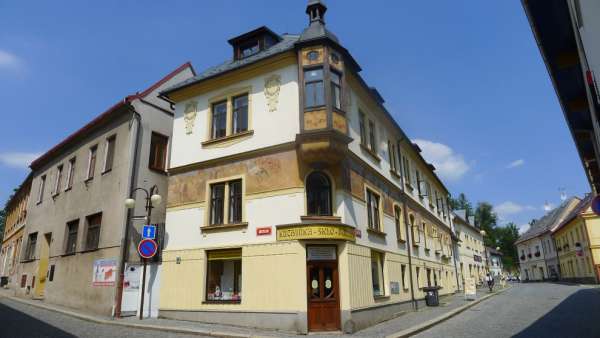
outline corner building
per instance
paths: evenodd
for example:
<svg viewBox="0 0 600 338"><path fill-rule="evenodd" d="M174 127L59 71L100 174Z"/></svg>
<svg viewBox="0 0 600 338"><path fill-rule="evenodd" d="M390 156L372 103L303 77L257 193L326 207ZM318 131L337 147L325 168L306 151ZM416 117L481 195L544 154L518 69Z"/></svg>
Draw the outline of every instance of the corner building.
<svg viewBox="0 0 600 338"><path fill-rule="evenodd" d="M384 106L382 97L361 78L359 65L334 34L326 29L324 17L327 8L320 1L310 1L307 7L309 26L299 35L278 35L264 26L231 39L234 58L162 92L176 107L171 153L166 224L167 241L163 256L160 304L160 317L278 329L299 332L338 330L352 332L392 317L400 311L424 300L422 287L439 285L441 295L455 292L457 284L447 190L434 172L434 167L424 161L417 146L412 144Z"/></svg>

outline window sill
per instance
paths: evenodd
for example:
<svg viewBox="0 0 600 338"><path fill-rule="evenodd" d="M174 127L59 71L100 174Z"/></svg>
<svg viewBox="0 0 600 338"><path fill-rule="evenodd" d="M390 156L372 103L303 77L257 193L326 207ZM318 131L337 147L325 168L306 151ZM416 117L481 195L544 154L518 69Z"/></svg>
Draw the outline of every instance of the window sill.
<svg viewBox="0 0 600 338"><path fill-rule="evenodd" d="M112 171L112 167L111 169L108 169L102 172L101 171L101 176L102 176L111 172Z"/></svg>
<svg viewBox="0 0 600 338"><path fill-rule="evenodd" d="M74 252L69 253L65 253L59 256L62 256L60 257L72 256L76 254L75 250Z"/></svg>
<svg viewBox="0 0 600 338"><path fill-rule="evenodd" d="M231 140L240 138L246 136L250 136L254 134L254 130L250 130L246 131L218 138L208 140L201 143L202 147L215 144L224 143Z"/></svg>
<svg viewBox="0 0 600 338"><path fill-rule="evenodd" d="M79 253L87 253L95 251L97 251L100 249L98 248L94 248L92 249L88 249L80 251Z"/></svg>
<svg viewBox="0 0 600 338"><path fill-rule="evenodd" d="M50 196L54 199L61 194L59 193L61 192L57 192L55 193L54 193Z"/></svg>
<svg viewBox="0 0 600 338"><path fill-rule="evenodd" d="M423 249L427 252L430 252L431 250L431 249L426 247Z"/></svg>
<svg viewBox="0 0 600 338"><path fill-rule="evenodd" d="M374 300L378 301L379 300L386 300L390 299L390 296L384 295L374 295Z"/></svg>
<svg viewBox="0 0 600 338"><path fill-rule="evenodd" d="M398 243L406 243L407 241L405 239L399 238L397 240Z"/></svg>
<svg viewBox="0 0 600 338"><path fill-rule="evenodd" d="M84 180L84 183L87 184L93 180L94 179L93 175L92 177L89 177Z"/></svg>
<svg viewBox="0 0 600 338"><path fill-rule="evenodd" d="M64 192L68 192L68 191L72 190L72 186L68 187L64 190Z"/></svg>
<svg viewBox="0 0 600 338"><path fill-rule="evenodd" d="M429 206L431 210L434 210L435 205L433 203L429 202Z"/></svg>
<svg viewBox="0 0 600 338"><path fill-rule="evenodd" d="M241 222L243 223L225 224L214 225L204 226L200 227L200 228L202 232L214 230L215 231L233 229L238 229L247 228L248 224L247 222Z"/></svg>
<svg viewBox="0 0 600 338"><path fill-rule="evenodd" d="M371 233L372 234L384 237L388 235L386 233L379 230L374 229L370 228L367 228L367 232Z"/></svg>
<svg viewBox="0 0 600 338"><path fill-rule="evenodd" d="M413 191L414 189L412 185L408 182L406 182L405 185L408 190Z"/></svg>
<svg viewBox="0 0 600 338"><path fill-rule="evenodd" d="M418 247L421 245L419 243L413 242L412 245L414 247Z"/></svg>
<svg viewBox="0 0 600 338"><path fill-rule="evenodd" d="M30 259L25 259L20 261L20 263L27 263L32 262L36 260L35 258L28 258Z"/></svg>
<svg viewBox="0 0 600 338"><path fill-rule="evenodd" d="M161 168L149 167L149 170L154 172L158 174L165 175L167 175L167 173L165 169Z"/></svg>
<svg viewBox="0 0 600 338"><path fill-rule="evenodd" d="M390 174L397 179L401 179L401 177L399 173L393 170L390 170Z"/></svg>
<svg viewBox="0 0 600 338"><path fill-rule="evenodd" d="M310 215L306 215L304 216L300 216L301 221L315 221L334 222L341 222L341 217L337 216L324 216Z"/></svg>
<svg viewBox="0 0 600 338"><path fill-rule="evenodd" d="M206 300L201 303L203 304L241 304L241 300Z"/></svg>
<svg viewBox="0 0 600 338"><path fill-rule="evenodd" d="M376 161L376 162L380 162L381 160L381 159L376 152L375 152L365 145L361 143L360 145L361 149L372 157L372 159Z"/></svg>

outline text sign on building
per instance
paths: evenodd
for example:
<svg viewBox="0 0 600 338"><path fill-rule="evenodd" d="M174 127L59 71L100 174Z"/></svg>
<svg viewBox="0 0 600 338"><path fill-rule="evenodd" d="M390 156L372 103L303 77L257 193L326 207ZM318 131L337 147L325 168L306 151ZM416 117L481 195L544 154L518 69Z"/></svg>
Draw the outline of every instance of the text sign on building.
<svg viewBox="0 0 600 338"><path fill-rule="evenodd" d="M144 225L142 231L142 238L155 239L156 237L156 226L152 225Z"/></svg>
<svg viewBox="0 0 600 338"><path fill-rule="evenodd" d="M390 284L390 290L392 294L399 294L400 292L400 283L396 281L391 281Z"/></svg>
<svg viewBox="0 0 600 338"><path fill-rule="evenodd" d="M336 260L336 247L330 246L308 246L307 249L307 260L310 261L335 260Z"/></svg>
<svg viewBox="0 0 600 338"><path fill-rule="evenodd" d="M272 227L261 227L256 229L256 235L258 236L262 236L271 235L272 231Z"/></svg>
<svg viewBox="0 0 600 338"><path fill-rule="evenodd" d="M93 271L92 286L114 286L115 284L117 272L117 259L99 259L94 261L93 266Z"/></svg>
<svg viewBox="0 0 600 338"><path fill-rule="evenodd" d="M295 225L293 226L277 227L277 240L279 241L305 239L334 239L354 241L355 239L355 233L354 228L348 226L332 225L312 225L308 226L302 225Z"/></svg>

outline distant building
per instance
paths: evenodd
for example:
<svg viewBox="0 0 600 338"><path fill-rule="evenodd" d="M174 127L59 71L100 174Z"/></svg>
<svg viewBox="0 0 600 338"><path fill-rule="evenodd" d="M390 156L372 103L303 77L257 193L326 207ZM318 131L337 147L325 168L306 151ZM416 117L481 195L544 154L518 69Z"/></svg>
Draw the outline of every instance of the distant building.
<svg viewBox="0 0 600 338"><path fill-rule="evenodd" d="M515 243L519 255L520 271L520 278L524 281L539 281L551 278L558 277L559 273L557 252L551 237L552 232L576 206L581 200L577 198L573 197L561 203L561 205L550 211L540 219L531 225L530 229L520 236Z"/></svg>
<svg viewBox="0 0 600 338"><path fill-rule="evenodd" d="M591 210L591 205L592 195L589 195L577 205L560 225L553 231L552 236L557 248L560 267L560 276L561 280L572 282L587 283L598 283L600 280L600 217Z"/></svg>
<svg viewBox="0 0 600 338"><path fill-rule="evenodd" d="M457 267L459 275L460 288L463 289L465 278L474 278L478 284L486 274L486 258L483 237L479 228L475 226L473 217L466 217L466 210L455 210L453 213L453 222L456 235L459 241L457 242L458 252Z"/></svg>
<svg viewBox="0 0 600 338"><path fill-rule="evenodd" d="M19 256L23 241L23 236L27 222L27 207L31 186L31 175L28 175L22 184L18 187L16 191L5 205L5 223L4 234L0 254L0 286L8 288L15 288L20 282L19 278L20 274L20 261Z"/></svg>
<svg viewBox="0 0 600 338"><path fill-rule="evenodd" d="M133 221L132 216L145 215L145 201L142 193L135 195L137 203L134 209L125 209L124 202L136 187L149 188L155 184L164 196L167 191L167 178L166 174L168 147L172 130L173 114L170 104L158 97L158 93L165 88L194 75L190 64L185 64L146 90L124 98L31 163L32 195L27 205L27 227L21 255L21 273L16 291L17 295L43 300L47 302L107 315L112 315L119 306L120 269L124 260L131 264L139 263L139 257L135 252L144 220ZM123 295L123 311L137 311L139 288ZM152 264L148 274L151 281L147 290L158 293L156 288L159 284L159 266ZM164 203L153 210L152 223L164 224L165 208ZM139 287L138 274L130 278L132 283ZM157 304L147 304L146 309L156 308ZM124 235L129 226L129 239Z"/></svg>
<svg viewBox="0 0 600 338"><path fill-rule="evenodd" d="M442 296L457 290L447 189L435 173L435 168L424 160L418 147L412 143L384 106L382 96L361 77L358 63L325 24L326 7L319 0L310 0L307 10L309 25L300 35L277 34L264 26L230 39L233 58L163 92L176 106L170 167L167 218L167 237L161 280L160 317L305 332L329 330L351 332L390 318L424 299L424 286L439 286Z"/></svg>
<svg viewBox="0 0 600 338"><path fill-rule="evenodd" d="M521 0L536 40L554 87L590 185L594 194L598 194L600 190L600 122L598 118L600 114L600 19L600 2L596 0Z"/></svg>
<svg viewBox="0 0 600 338"><path fill-rule="evenodd" d="M496 249L491 247L485 247L486 252L488 264L488 268L491 275L495 277L502 275L504 271L502 260L503 253Z"/></svg>

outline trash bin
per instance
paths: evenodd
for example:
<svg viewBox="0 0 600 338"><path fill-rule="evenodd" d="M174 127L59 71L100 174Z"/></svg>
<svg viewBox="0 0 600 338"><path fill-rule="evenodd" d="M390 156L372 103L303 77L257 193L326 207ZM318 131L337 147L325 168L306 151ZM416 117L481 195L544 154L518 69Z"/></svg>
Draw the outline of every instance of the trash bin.
<svg viewBox="0 0 600 338"><path fill-rule="evenodd" d="M425 297L426 305L429 306L439 306L439 287L424 287L423 290L426 293Z"/></svg>

